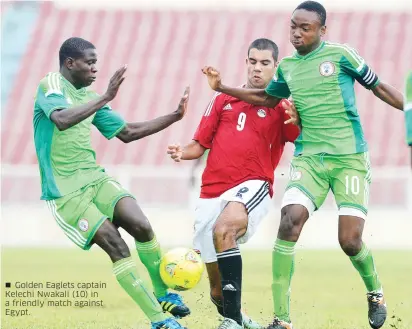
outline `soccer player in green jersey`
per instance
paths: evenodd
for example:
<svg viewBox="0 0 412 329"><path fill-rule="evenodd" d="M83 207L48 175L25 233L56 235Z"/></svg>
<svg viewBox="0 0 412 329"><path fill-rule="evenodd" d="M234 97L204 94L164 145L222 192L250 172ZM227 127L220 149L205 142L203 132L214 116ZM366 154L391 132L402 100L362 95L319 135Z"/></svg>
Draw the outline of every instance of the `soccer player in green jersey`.
<svg viewBox="0 0 412 329"><path fill-rule="evenodd" d="M183 118L186 112L189 93L188 87L175 112L146 122L128 123L107 104L115 98L121 84L125 78L126 65L118 70L111 79L106 92L100 96L87 88L95 81L97 70L96 66L97 58L96 50L93 44L81 38L70 38L63 43L59 53L61 71L47 74L41 81L38 87L34 107L34 141L39 164L42 190L41 200L45 200L57 223L71 241L82 249L87 250L95 243L107 253L113 263L113 272L120 285L142 310L151 322L151 329L179 329L183 328L167 311L173 315L182 317L191 313L178 294L169 293L159 274L160 261L162 253L151 226L133 196L111 177L96 162L95 153L91 146L90 132L93 124L108 140L116 137L125 143L135 141L160 131ZM149 272L155 293L140 278L128 247L118 232L119 226L134 237L137 251L140 259Z"/></svg>
<svg viewBox="0 0 412 329"><path fill-rule="evenodd" d="M207 77L211 88L250 103L273 108L281 98L292 96L301 120L301 134L295 142L295 156L291 164L290 180L282 202L281 221L272 257L273 282L272 286L275 316L274 320L268 329L291 329L289 305L291 279L294 271L295 246L304 224L314 211L321 207L329 191L331 189L339 209L339 242L343 250L347 254L363 280L367 290L368 314L369 323L372 328L380 328L386 320L387 312L381 284L376 270L371 252L362 241L363 226L367 215L370 182L371 178L367 143L363 133L355 100L354 84L355 80L388 104L398 109L403 110L403 95L393 87L381 81L378 77L354 49L346 45L321 41L326 32L326 11L322 5L314 1L305 1L296 8L291 18L290 29L290 40L296 50L294 54L281 60L271 83L264 89L231 88L222 84L219 72L211 67L204 67L202 71Z"/></svg>
<svg viewBox="0 0 412 329"><path fill-rule="evenodd" d="M407 77L405 91L405 103L404 108L405 114L406 136L406 140L411 149L411 168L412 166L412 70L408 75Z"/></svg>

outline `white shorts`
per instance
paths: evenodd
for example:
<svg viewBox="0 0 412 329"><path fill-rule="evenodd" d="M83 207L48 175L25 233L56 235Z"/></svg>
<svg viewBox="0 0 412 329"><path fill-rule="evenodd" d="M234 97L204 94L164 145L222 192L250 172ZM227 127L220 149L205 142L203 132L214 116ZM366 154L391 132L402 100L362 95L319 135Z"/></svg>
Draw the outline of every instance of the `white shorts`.
<svg viewBox="0 0 412 329"><path fill-rule="evenodd" d="M269 185L267 182L259 180L249 180L238 185L227 191L217 198L207 199L199 198L195 210L194 238L193 243L194 249L200 251L202 259L206 263L211 263L217 261L216 253L213 240L213 228L216 221L227 204L232 201L239 202L244 204L248 213L248 225L246 233L242 237L238 239L237 243L245 243L251 238L256 231L259 224L269 211L270 204Z"/></svg>
<svg viewBox="0 0 412 329"><path fill-rule="evenodd" d="M281 209L286 206L296 204L304 206L307 210L309 214L309 218L312 215L316 208L316 207L312 200L307 197L302 191L295 187L291 187L293 188L288 189L284 194L281 205Z"/></svg>
<svg viewBox="0 0 412 329"><path fill-rule="evenodd" d="M281 208L286 207L284 206L296 204L304 206L307 210L310 218L316 209L316 207L312 200L307 197L301 190L295 187L292 187L286 191L283 197L282 202ZM358 209L347 207L340 207L338 215L341 216L353 216L361 218L365 220L367 217L365 213Z"/></svg>

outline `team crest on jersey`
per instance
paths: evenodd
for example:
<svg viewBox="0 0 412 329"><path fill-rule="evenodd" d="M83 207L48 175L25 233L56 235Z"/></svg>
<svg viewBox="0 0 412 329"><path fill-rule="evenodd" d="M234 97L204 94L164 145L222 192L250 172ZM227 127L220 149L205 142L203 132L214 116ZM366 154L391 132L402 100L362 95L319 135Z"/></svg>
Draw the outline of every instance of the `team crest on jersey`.
<svg viewBox="0 0 412 329"><path fill-rule="evenodd" d="M84 232L86 232L88 230L89 226L88 220L86 219L80 219L78 223L79 229Z"/></svg>
<svg viewBox="0 0 412 329"><path fill-rule="evenodd" d="M266 117L266 111L263 109L259 109L257 112L258 116L262 118Z"/></svg>
<svg viewBox="0 0 412 329"><path fill-rule="evenodd" d="M335 72L335 66L332 62L328 61L324 61L326 62L321 63L319 67L320 74L327 77L333 75Z"/></svg>

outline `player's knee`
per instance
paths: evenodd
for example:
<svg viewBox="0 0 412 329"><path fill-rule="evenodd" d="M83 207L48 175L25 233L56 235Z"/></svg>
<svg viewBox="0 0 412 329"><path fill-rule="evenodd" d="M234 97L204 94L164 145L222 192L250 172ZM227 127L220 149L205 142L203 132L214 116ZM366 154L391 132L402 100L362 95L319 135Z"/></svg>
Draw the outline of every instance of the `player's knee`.
<svg viewBox="0 0 412 329"><path fill-rule="evenodd" d="M146 242L152 240L154 235L153 231L148 219L141 209L137 204L135 200L129 197L126 197L119 200L116 205L114 215L114 223L121 227L125 230L131 235L139 242Z"/></svg>
<svg viewBox="0 0 412 329"><path fill-rule="evenodd" d="M356 233L340 233L339 236L339 242L342 249L345 253L346 255L350 256L354 256L358 254L361 249L362 245L362 240L360 235Z"/></svg>
<svg viewBox="0 0 412 329"><path fill-rule="evenodd" d="M247 226L247 216L245 219L242 213L237 215L234 215L230 217L225 218L221 218L216 224L213 231L213 237L215 242L218 241L232 240L235 241L246 232Z"/></svg>
<svg viewBox="0 0 412 329"><path fill-rule="evenodd" d="M215 226L213 232L213 237L215 244L227 240L236 240L236 231L233 225L231 225L227 223L222 222L218 222Z"/></svg>
<svg viewBox="0 0 412 329"><path fill-rule="evenodd" d="M149 241L153 239L154 233L150 223L146 216L143 217L135 220L133 222L131 235L138 241L143 242Z"/></svg>
<svg viewBox="0 0 412 329"><path fill-rule="evenodd" d="M153 233L153 231L150 223L147 217L145 216L142 218L140 218L136 226L137 226L137 230L142 234L148 235Z"/></svg>
<svg viewBox="0 0 412 329"><path fill-rule="evenodd" d="M280 239L291 241L297 241L299 237L301 231L305 222L308 217L308 213L306 208L302 206L298 205L289 205L282 209L280 226L279 227L279 233L278 235Z"/></svg>

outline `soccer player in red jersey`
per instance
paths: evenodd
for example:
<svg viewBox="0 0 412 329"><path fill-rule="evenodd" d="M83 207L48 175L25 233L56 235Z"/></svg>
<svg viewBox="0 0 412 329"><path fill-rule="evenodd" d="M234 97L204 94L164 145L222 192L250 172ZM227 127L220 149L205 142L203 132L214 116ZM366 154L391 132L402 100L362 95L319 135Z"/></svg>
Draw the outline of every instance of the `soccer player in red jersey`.
<svg viewBox="0 0 412 329"><path fill-rule="evenodd" d="M259 224L268 212L273 191L274 171L278 164L286 142L293 142L300 133L298 115L292 104L285 99L275 108L255 106L221 93L216 93L209 104L196 131L192 141L183 148L178 145L169 145L168 152L174 161L199 159L208 148L210 150L203 176L200 197L195 210L194 248L199 250L206 265L210 282L211 299L224 319L219 328L233 329L244 328L255 328L255 323L241 313L242 259L237 243L245 243L255 232ZM266 39L257 39L249 47L246 61L247 73L247 88L265 88L274 76L278 55L278 47L273 41Z"/></svg>

